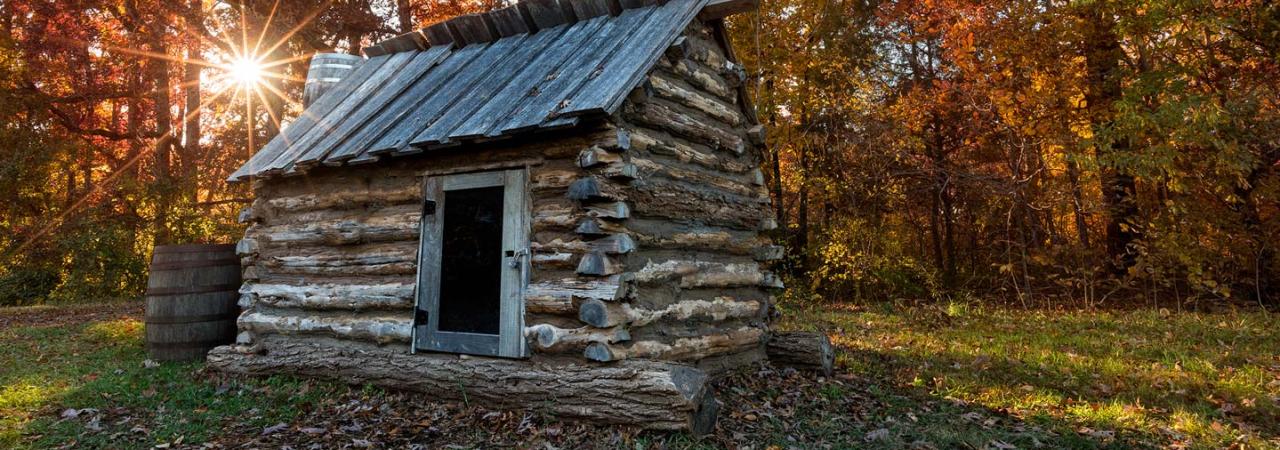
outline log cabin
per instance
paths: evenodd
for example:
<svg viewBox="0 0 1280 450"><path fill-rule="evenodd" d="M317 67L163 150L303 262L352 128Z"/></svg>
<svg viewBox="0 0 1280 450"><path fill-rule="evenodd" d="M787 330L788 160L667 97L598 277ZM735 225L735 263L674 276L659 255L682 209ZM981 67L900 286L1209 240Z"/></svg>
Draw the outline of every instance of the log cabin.
<svg viewBox="0 0 1280 450"><path fill-rule="evenodd" d="M735 57L725 31L725 16L754 9L754 0L528 0L487 13L462 16L370 46L338 81L329 70L327 85L294 121L231 176L231 182L251 182L255 200L240 216L249 228L237 247L243 269L237 342L209 352L208 364L224 371L252 374L288 373L420 391L439 398L541 410L557 417L702 433L709 430L718 410L708 380L766 358L771 293L782 284L766 267L783 252L762 233L775 226L760 166L764 135L745 90L746 73Z"/></svg>

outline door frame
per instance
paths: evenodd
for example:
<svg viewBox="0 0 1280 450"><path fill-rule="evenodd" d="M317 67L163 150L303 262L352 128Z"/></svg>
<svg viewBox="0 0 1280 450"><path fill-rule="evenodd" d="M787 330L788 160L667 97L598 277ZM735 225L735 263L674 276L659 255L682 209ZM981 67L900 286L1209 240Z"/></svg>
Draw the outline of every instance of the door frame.
<svg viewBox="0 0 1280 450"><path fill-rule="evenodd" d="M529 238L531 217L526 168L517 169L432 176L425 177L423 188L423 202L418 253L418 266L415 287L415 311L412 332L411 352L429 351L515 358L528 357L528 350L524 336L524 295L529 275ZM442 259L443 225L446 192L458 190L504 186L502 242L503 253L501 273L499 335L439 331L438 326Z"/></svg>

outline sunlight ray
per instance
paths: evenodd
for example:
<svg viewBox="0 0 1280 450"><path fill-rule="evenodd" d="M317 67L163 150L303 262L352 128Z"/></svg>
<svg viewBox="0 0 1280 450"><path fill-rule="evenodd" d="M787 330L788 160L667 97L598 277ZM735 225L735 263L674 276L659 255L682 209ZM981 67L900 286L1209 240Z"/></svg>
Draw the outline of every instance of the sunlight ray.
<svg viewBox="0 0 1280 450"><path fill-rule="evenodd" d="M310 59L314 56L314 53L310 53L286 58L273 61L266 61L261 64L261 68L266 69L292 63L298 61Z"/></svg>
<svg viewBox="0 0 1280 450"><path fill-rule="evenodd" d="M265 88L271 93L275 95L281 99L287 103L285 104L300 105L301 102L293 99L287 94L283 92L274 86L270 83L263 83L258 86L264 88Z"/></svg>
<svg viewBox="0 0 1280 450"><path fill-rule="evenodd" d="M245 108L246 136L247 148L250 157L255 150L254 135L256 134L254 129L253 104L252 97L250 97L245 87L241 86L237 92L243 92L245 99Z"/></svg>
<svg viewBox="0 0 1280 450"><path fill-rule="evenodd" d="M226 45L231 50L233 57L237 58L241 57L241 50L237 48L235 44L228 35L226 24L222 20L217 14L210 14L209 17L213 22L216 30L216 34Z"/></svg>
<svg viewBox="0 0 1280 450"><path fill-rule="evenodd" d="M301 83L305 83L306 80L303 78L271 72L262 72L260 75L264 77L283 80L292 82Z"/></svg>
<svg viewBox="0 0 1280 450"><path fill-rule="evenodd" d="M14 248L5 252L6 258L20 253L37 240L57 228L70 215L78 210L94 195L111 184L118 178L127 172L155 150L155 146L148 146L140 150L136 156L126 162L106 178L92 185L84 195L65 209L62 213L52 219L42 228ZM214 93L210 98L204 100L192 111L183 116L181 124L185 125L194 115L225 94L227 90L223 90ZM171 130L170 135L176 138L177 131L186 127L179 127Z"/></svg>
<svg viewBox="0 0 1280 450"><path fill-rule="evenodd" d="M321 13L333 3L333 0L326 0L296 25L287 32L272 46L263 52L263 54L271 54L277 49L288 41L295 34L299 32L304 28Z"/></svg>
<svg viewBox="0 0 1280 450"><path fill-rule="evenodd" d="M217 48L234 54L238 52L234 44L230 39L226 37L226 28L215 12L211 10L202 16L209 18L213 23L213 30L208 30L202 22L199 28L209 34L195 32L189 27L183 27L181 32L203 42L207 42Z"/></svg>
<svg viewBox="0 0 1280 450"><path fill-rule="evenodd" d="M244 1L240 0L239 4L240 12L240 19L241 25L240 29L241 35L241 46L240 44L241 53L237 59L248 59L253 55L248 52L248 22L246 9Z"/></svg>
<svg viewBox="0 0 1280 450"><path fill-rule="evenodd" d="M98 46L104 50L137 56L148 57L172 62L185 63L189 62L200 66L216 68L225 68L225 65L211 62L202 59L198 59L185 58L151 51L132 49L126 47L122 47L99 43ZM56 37L50 37L49 39L65 43L79 45L87 45L88 42L71 39Z"/></svg>
<svg viewBox="0 0 1280 450"><path fill-rule="evenodd" d="M281 0L275 0L271 10L264 23L259 34L259 36L250 54L257 55L265 38L278 9Z"/></svg>
<svg viewBox="0 0 1280 450"><path fill-rule="evenodd" d="M230 73L220 73L222 74L213 75L206 79L192 80L193 81L184 82L174 85L178 88L187 88L198 84L211 85L215 85L218 83L231 77Z"/></svg>
<svg viewBox="0 0 1280 450"><path fill-rule="evenodd" d="M258 86L252 86L250 89L262 103L265 107L270 104L269 100ZM282 123L280 119L270 107L265 108L269 118L275 126L275 129L278 130L282 127Z"/></svg>

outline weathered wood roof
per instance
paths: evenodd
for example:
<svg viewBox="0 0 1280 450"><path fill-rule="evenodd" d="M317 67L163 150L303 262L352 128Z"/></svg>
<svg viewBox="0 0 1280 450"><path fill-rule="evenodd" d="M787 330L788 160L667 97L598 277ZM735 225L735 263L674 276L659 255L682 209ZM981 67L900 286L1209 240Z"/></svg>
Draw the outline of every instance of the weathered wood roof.
<svg viewBox="0 0 1280 450"><path fill-rule="evenodd" d="M462 16L364 49L370 58L313 104L229 178L234 182L254 176L300 173L313 166L355 164L478 140L502 139L534 131L572 127L586 116L613 114L678 35L707 5L709 0L671 0L661 5L649 0L530 0L487 14Z"/></svg>

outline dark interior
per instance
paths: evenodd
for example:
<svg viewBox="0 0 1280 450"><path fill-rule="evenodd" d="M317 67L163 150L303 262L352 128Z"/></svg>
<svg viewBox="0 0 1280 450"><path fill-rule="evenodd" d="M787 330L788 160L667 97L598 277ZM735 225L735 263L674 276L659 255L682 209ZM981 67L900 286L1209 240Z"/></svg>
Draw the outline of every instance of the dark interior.
<svg viewBox="0 0 1280 450"><path fill-rule="evenodd" d="M445 192L444 207L440 303L438 331L499 334L501 261L504 187L498 186Z"/></svg>

